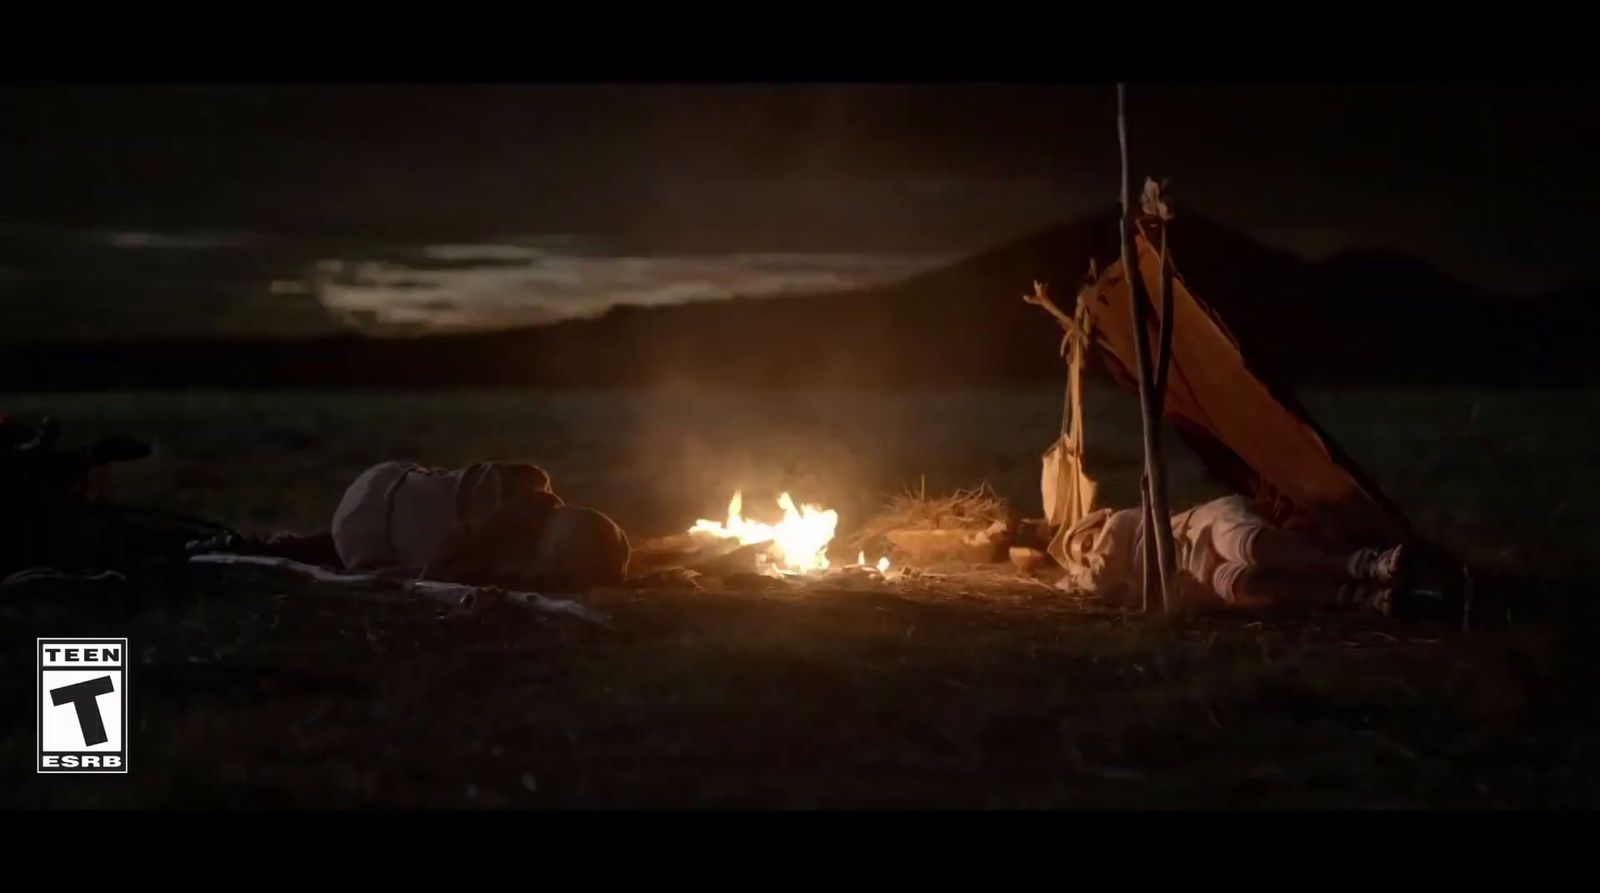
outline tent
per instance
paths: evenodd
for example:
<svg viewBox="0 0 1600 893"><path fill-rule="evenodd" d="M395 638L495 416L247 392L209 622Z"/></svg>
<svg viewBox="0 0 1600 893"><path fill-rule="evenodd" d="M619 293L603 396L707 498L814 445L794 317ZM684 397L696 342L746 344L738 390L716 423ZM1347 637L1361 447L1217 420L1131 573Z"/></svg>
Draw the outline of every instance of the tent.
<svg viewBox="0 0 1600 893"><path fill-rule="evenodd" d="M1164 417L1216 476L1238 493L1253 497L1265 519L1279 526L1297 530L1332 547L1385 546L1418 538L1403 514L1312 419L1287 390L1273 384L1247 360L1221 318L1189 288L1168 260L1174 326ZM1137 368L1127 277L1119 260L1080 291L1068 342L1087 342L1070 354L1069 409L1062 436L1045 456L1044 493L1050 523L1070 525L1093 508L1080 494L1094 492L1083 470L1079 366L1092 355L1124 390L1137 394ZM1155 305L1162 257L1151 243L1160 223L1148 222L1139 225L1135 238L1139 272ZM1148 344L1154 349L1162 308L1152 307ZM1058 560L1064 559L1060 536L1050 550Z"/></svg>

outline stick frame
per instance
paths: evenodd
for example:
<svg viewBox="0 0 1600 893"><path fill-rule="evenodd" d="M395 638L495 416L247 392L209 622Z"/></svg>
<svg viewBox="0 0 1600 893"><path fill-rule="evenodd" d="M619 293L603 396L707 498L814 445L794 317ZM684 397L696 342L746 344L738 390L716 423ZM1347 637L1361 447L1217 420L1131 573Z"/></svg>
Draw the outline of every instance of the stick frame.
<svg viewBox="0 0 1600 893"><path fill-rule="evenodd" d="M1156 376L1148 336L1150 306L1137 261L1134 210L1126 108L1126 84L1118 83L1117 91L1119 145L1122 167L1121 198L1122 203L1121 250L1124 274L1128 284L1143 428L1145 486L1141 501L1146 543L1153 537L1160 588L1156 593L1148 568L1143 581L1142 606L1146 612L1157 610L1165 612L1176 607L1177 597L1173 553L1175 546L1166 496L1165 470L1160 451L1160 401L1155 391ZM1170 332L1157 339L1170 346ZM1162 324L1170 328L1171 322L1169 313Z"/></svg>

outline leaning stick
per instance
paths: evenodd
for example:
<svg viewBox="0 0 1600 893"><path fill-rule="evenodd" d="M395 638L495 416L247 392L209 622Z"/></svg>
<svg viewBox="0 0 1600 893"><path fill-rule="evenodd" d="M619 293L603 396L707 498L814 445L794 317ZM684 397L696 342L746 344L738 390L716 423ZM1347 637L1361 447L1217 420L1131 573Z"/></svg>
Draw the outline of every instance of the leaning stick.
<svg viewBox="0 0 1600 893"><path fill-rule="evenodd" d="M1073 319L1062 311L1048 295L1047 286L1043 283L1035 281L1033 294L1023 296L1023 302L1041 307L1051 314L1070 337L1082 338L1083 334Z"/></svg>
<svg viewBox="0 0 1600 893"><path fill-rule="evenodd" d="M1121 249L1124 275L1128 282L1143 427L1145 474L1148 480L1148 498L1143 500L1145 529L1153 533L1161 583L1159 609L1164 611L1177 603L1172 558L1173 547L1170 517L1167 507L1164 466L1161 459L1159 437L1160 415L1154 389L1154 373L1148 341L1148 300L1137 261L1131 169L1129 161L1125 85L1117 84L1118 128L1122 170L1121 195L1122 202ZM1153 605L1151 580L1146 579L1143 594L1143 610L1150 611Z"/></svg>
<svg viewBox="0 0 1600 893"><path fill-rule="evenodd" d="M1160 272L1159 277L1159 302L1162 309L1155 372L1155 386L1154 391L1158 418L1164 410L1164 399L1166 394L1172 349L1173 330L1175 326L1173 300L1170 284L1170 270L1168 256L1168 229L1164 218L1161 225L1161 243L1159 251Z"/></svg>
<svg viewBox="0 0 1600 893"><path fill-rule="evenodd" d="M1159 188L1151 181L1146 186L1144 213L1159 222L1161 236L1158 292L1161 311L1154 375L1155 417L1162 417L1170 367L1174 321L1168 257L1168 230L1165 224L1170 218L1170 214L1159 193ZM1157 562L1158 554L1148 547L1148 538L1140 541L1139 558L1144 580L1152 581L1145 586L1152 586L1155 579L1170 579L1174 576L1170 572L1163 578ZM1141 478L1141 502L1145 530L1154 530L1154 513L1150 496L1149 477L1146 473Z"/></svg>

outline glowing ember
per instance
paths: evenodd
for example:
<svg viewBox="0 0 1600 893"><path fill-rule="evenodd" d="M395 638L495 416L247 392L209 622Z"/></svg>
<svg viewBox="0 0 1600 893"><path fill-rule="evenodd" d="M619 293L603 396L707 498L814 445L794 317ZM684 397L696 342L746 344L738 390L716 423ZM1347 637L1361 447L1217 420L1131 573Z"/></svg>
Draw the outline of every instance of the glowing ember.
<svg viewBox="0 0 1600 893"><path fill-rule="evenodd" d="M742 545L765 542L773 543L769 554L775 565L765 569L803 573L824 571L830 566L824 551L833 538L838 519L837 512L808 504L797 507L788 492L781 494L777 500L784 517L775 526L742 517L742 492L736 492L729 503L727 521L723 523L702 519L695 523L690 532L737 540Z"/></svg>
<svg viewBox="0 0 1600 893"><path fill-rule="evenodd" d="M890 563L887 557L880 557L875 566L879 573L887 573L890 567ZM864 551L858 552L857 566L864 567L869 567L865 555Z"/></svg>

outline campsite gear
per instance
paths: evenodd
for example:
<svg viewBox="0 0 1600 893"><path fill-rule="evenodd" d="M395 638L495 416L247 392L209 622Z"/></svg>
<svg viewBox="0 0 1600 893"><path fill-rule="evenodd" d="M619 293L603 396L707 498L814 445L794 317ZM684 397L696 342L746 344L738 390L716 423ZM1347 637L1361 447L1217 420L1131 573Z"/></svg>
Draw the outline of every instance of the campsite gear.
<svg viewBox="0 0 1600 893"><path fill-rule="evenodd" d="M917 565L927 565L951 562L978 564L1005 562L1013 537L1013 529L1004 521L994 521L984 530L967 527L953 528L900 528L887 531L884 536L894 548L900 560Z"/></svg>
<svg viewBox="0 0 1600 893"><path fill-rule="evenodd" d="M1068 380L1060 434L1042 456L1041 490L1047 522L1057 528L1068 528L1093 510L1096 485L1086 474L1083 466L1084 426L1082 394L1082 370L1087 357L1092 320L1080 309L1063 338L1062 351L1067 358ZM1041 286L1035 284L1039 299L1047 299Z"/></svg>
<svg viewBox="0 0 1600 893"><path fill-rule="evenodd" d="M1096 483L1085 473L1083 456L1085 440L1082 389L1082 371L1088 355L1093 321L1081 304L1070 323L1064 316L1060 319L1065 329L1061 349L1067 359L1068 381L1060 435L1043 456L1041 487L1047 521L1059 531L1045 550L1065 566L1067 549L1065 539L1068 532L1094 510ZM1035 283L1036 303L1053 308L1042 285Z"/></svg>
<svg viewBox="0 0 1600 893"><path fill-rule="evenodd" d="M1332 547L1386 546L1418 538L1408 520L1316 424L1288 392L1270 384L1245 359L1237 342L1213 310L1193 294L1177 270L1168 268L1173 312L1173 344L1163 413L1206 465L1237 493L1252 497L1265 518L1275 526L1298 530ZM1091 342L1116 382L1129 391L1135 386L1136 355L1127 296L1128 278L1120 262L1109 267L1080 297L1079 308L1092 322ZM1163 266L1142 227L1135 237L1138 271L1147 286L1158 281Z"/></svg>
<svg viewBox="0 0 1600 893"><path fill-rule="evenodd" d="M91 484L91 473L100 468L149 456L150 446L126 437L105 437L77 450L59 447L61 425L49 417L31 423L9 416L0 419L0 577L30 568L50 568L65 574L96 574L112 570L139 580L164 570L181 570L184 544L197 537L229 532L225 525L165 510L123 505L104 500Z"/></svg>
<svg viewBox="0 0 1600 893"><path fill-rule="evenodd" d="M1287 392L1274 386L1245 359L1235 339L1212 309L1195 296L1177 270L1169 269L1173 322L1173 344L1163 414L1212 471L1236 493L1252 498L1258 513L1274 527L1298 531L1330 548L1388 547L1401 542L1422 543L1409 522ZM1103 271L1081 292L1069 335L1081 330L1115 382L1131 392L1135 363L1131 320L1126 304L1127 282L1120 262ZM1139 271L1148 284L1159 277L1162 263L1143 229L1136 236ZM1068 537L1058 533L1050 552L1063 565L1070 561ZM1051 308L1059 321L1065 315Z"/></svg>
<svg viewBox="0 0 1600 893"><path fill-rule="evenodd" d="M1402 544L1386 550L1360 549L1351 556L1349 572L1353 578L1388 587L1403 587L1407 584L1414 550Z"/></svg>
<svg viewBox="0 0 1600 893"><path fill-rule="evenodd" d="M548 473L530 463L482 462L459 469L432 468L392 460L368 468L347 489L333 517L332 532L342 565L352 571L398 566L420 573L426 566L433 551L457 525L482 521L506 506L551 493Z"/></svg>
<svg viewBox="0 0 1600 893"><path fill-rule="evenodd" d="M1048 553L1044 549L1026 546L1012 546L1009 550L1009 557L1012 563L1021 573L1030 575L1039 571L1053 563Z"/></svg>
<svg viewBox="0 0 1600 893"><path fill-rule="evenodd" d="M1247 497L1270 527L1301 534L1322 548L1339 551L1406 544L1407 567L1394 572L1395 579L1415 591L1439 593L1443 611L1458 611L1464 623L1471 611L1472 579L1465 566L1440 546L1420 537L1403 514L1315 422L1286 389L1276 386L1243 356L1240 346L1215 311L1193 294L1177 270L1154 250L1142 223L1135 235L1137 268L1144 283L1160 282L1165 269L1168 304L1157 309L1157 325L1170 307L1172 350L1165 380L1163 415L1214 474L1238 494ZM1044 295L1042 287L1025 300L1045 306L1070 337L1081 334L1121 389L1136 391L1138 362L1123 263L1119 262L1097 275L1091 267L1091 283L1079 294L1074 316L1069 318ZM1105 571L1090 559L1109 518L1088 512L1058 530L1049 552L1067 570L1059 587L1080 592ZM1046 510L1059 503L1048 490ZM1081 429L1076 445L1081 473ZM1433 610L1432 602L1415 602Z"/></svg>
<svg viewBox="0 0 1600 893"><path fill-rule="evenodd" d="M1176 607L1178 584L1167 498L1165 466L1159 446L1164 393L1164 380L1170 359L1169 346L1173 320L1168 316L1158 317L1159 332L1153 339L1148 330L1152 311L1149 305L1151 292L1142 277L1134 276L1129 281L1127 308L1131 315L1135 358L1134 377L1140 405L1143 461L1140 495L1143 526L1154 529L1153 550L1141 553L1142 582L1141 608L1165 611ZM1133 204L1132 170L1129 156L1125 84L1117 84L1118 127L1121 170L1120 260L1124 267L1137 264L1136 215ZM1170 298L1166 278L1166 240L1163 228L1161 266L1157 279L1164 304ZM1152 340L1161 343L1158 356L1151 356ZM1147 191L1155 185L1147 179Z"/></svg>

